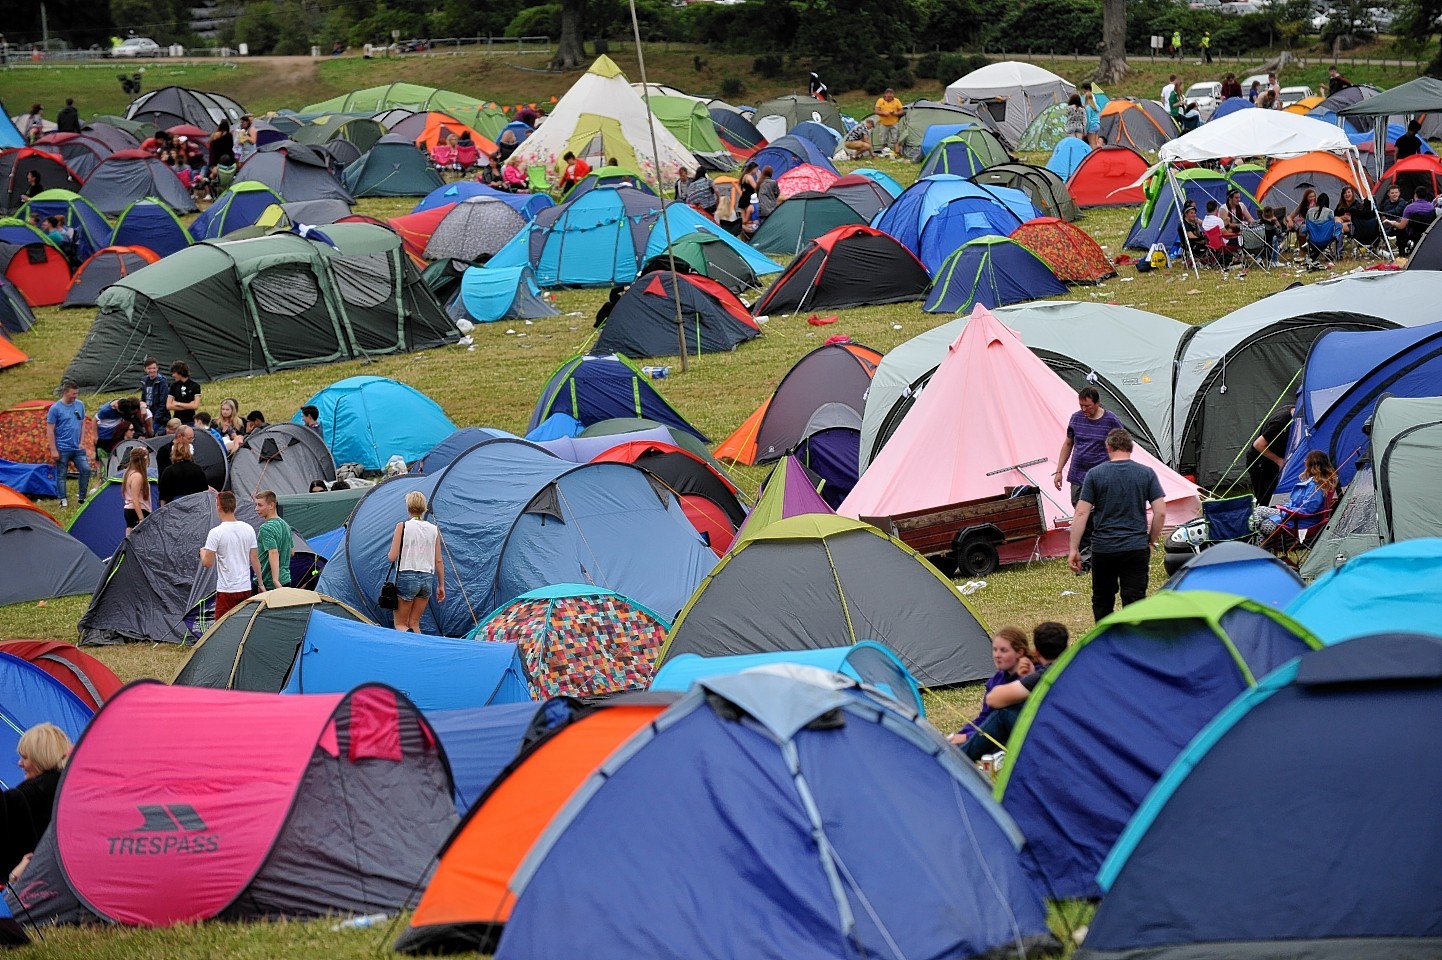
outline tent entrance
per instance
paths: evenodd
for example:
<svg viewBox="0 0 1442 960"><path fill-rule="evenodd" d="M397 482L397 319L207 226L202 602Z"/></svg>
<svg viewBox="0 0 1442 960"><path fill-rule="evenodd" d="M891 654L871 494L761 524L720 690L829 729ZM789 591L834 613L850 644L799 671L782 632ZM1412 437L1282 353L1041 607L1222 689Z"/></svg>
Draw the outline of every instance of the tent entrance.
<svg viewBox="0 0 1442 960"><path fill-rule="evenodd" d="M277 367L339 360L348 356L336 319L332 314L319 278L308 265L296 262L266 267L245 280L245 291L255 318L257 334L268 363Z"/></svg>
<svg viewBox="0 0 1442 960"><path fill-rule="evenodd" d="M578 119L568 146L576 156L586 160L593 168L600 168L613 158L623 167L630 169L641 169L634 150L624 136L620 123L614 118L583 112Z"/></svg>

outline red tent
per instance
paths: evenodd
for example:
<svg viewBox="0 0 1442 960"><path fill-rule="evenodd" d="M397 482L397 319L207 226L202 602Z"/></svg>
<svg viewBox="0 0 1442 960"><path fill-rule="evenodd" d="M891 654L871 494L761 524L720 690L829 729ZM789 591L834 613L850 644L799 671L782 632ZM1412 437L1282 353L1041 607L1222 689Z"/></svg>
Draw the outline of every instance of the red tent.
<svg viewBox="0 0 1442 960"><path fill-rule="evenodd" d="M28 661L60 682L92 709L96 710L122 687L122 681L103 663L71 644L51 641L31 640L13 640L0 643L0 652Z"/></svg>
<svg viewBox="0 0 1442 960"><path fill-rule="evenodd" d="M617 462L633 464L661 482L677 496L688 519L697 530L707 536L709 545L719 557L730 547L736 530L745 519L745 511L739 500L737 488L702 459L674 445L656 441L632 441L620 444L593 458L591 462Z"/></svg>
<svg viewBox="0 0 1442 960"><path fill-rule="evenodd" d="M1410 200L1417 186L1426 186L1435 198L1442 189L1442 161L1436 154L1415 154L1394 163L1387 169L1373 189L1374 196L1383 197L1394 182L1401 185L1403 197Z"/></svg>
<svg viewBox="0 0 1442 960"><path fill-rule="evenodd" d="M1143 156L1127 146L1108 145L1096 148L1083 158L1066 183L1067 190L1080 208L1143 204L1145 199L1142 186L1132 186L1151 166Z"/></svg>
<svg viewBox="0 0 1442 960"><path fill-rule="evenodd" d="M64 300L71 278L69 265L60 250L49 244L36 242L23 245L0 243L0 271L20 292L31 307L55 306Z"/></svg>

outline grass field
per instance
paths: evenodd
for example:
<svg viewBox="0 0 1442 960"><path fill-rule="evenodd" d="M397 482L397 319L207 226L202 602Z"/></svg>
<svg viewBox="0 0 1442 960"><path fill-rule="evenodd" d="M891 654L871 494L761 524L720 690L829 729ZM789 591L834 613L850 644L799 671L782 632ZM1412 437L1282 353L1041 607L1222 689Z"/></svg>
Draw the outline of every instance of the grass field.
<svg viewBox="0 0 1442 960"><path fill-rule="evenodd" d="M558 291L561 316L533 322L483 325L475 332L476 350L453 347L359 363L346 363L206 384L204 408L214 411L224 397L236 397L242 410L261 408L271 420L287 419L309 396L333 381L362 373L405 380L439 401L453 421L523 431L542 384L559 363L586 347L604 290ZM147 70L146 89L174 82L229 93L256 111L319 100L349 89L399 79L436 84L504 102L543 100L563 92L573 76L522 72L518 58L437 57L391 62L347 58L315 64L155 64ZM794 362L833 334L843 334L885 351L950 317L925 314L916 303L844 311L835 326L812 328L800 317L771 317L762 337L731 354L694 358L685 373L672 361L672 375L655 385L685 415L715 439L725 438L769 394ZM324 922L238 926L215 925L166 931L54 930L24 956L65 958L360 957L383 949L380 930L332 933ZM1199 325L1291 284L1320 276L1281 270L1223 282L1214 271L1198 279L1177 269L1142 275L1123 267L1122 276L1094 288L1076 287L1069 297L1121 303ZM1073 577L1060 560L1003 569L970 598L985 624L1030 626L1041 619L1061 620L1079 636L1090 624L1087 580ZM50 397L90 326L93 311L39 310L36 329L13 339L34 361L0 374L0 408L25 399ZM85 113L120 111L125 102L110 66L21 68L0 72L0 95L15 113L34 99L52 109L65 96L75 96ZM88 598L0 607L0 637L71 640ZM749 70L749 58L706 53L704 70L695 71L692 51L647 51L651 79L692 90L713 89L723 76ZM171 677L186 655L175 648L133 645L95 651L124 678ZM1135 210L1115 209L1090 212L1079 224L1116 257ZM975 711L979 694L975 688L927 696L932 719L948 730ZM1172 65L1143 63L1120 92L1154 96ZM384 217L410 211L410 201L362 201L357 212ZM884 160L875 163L906 184L916 178L913 164ZM1392 84L1411 77L1353 70L1351 77ZM1286 82L1317 82L1326 69L1321 65L1286 76ZM734 479L753 494L763 474L743 468ZM849 93L841 101L853 114L867 110L871 98ZM746 94L758 99L790 88L757 83ZM1071 78L1081 76L1078 63L1049 65ZM939 96L940 89L916 88L911 95ZM53 501L45 505L65 521L75 510L56 510ZM618 61L630 72L633 59L620 54ZM110 396L85 398L91 409Z"/></svg>

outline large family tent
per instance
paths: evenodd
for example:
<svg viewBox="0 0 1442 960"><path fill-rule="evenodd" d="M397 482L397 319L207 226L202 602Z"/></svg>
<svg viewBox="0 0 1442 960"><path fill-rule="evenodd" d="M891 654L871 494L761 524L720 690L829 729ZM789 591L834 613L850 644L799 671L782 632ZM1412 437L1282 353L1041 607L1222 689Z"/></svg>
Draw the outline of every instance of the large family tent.
<svg viewBox="0 0 1442 960"><path fill-rule="evenodd" d="M673 444L657 440L646 440L621 443L591 458L591 462L617 462L634 464L680 499L683 512L696 530L702 533L711 549L719 556L729 549L736 529L745 521L746 511L739 498L739 490L708 462Z"/></svg>
<svg viewBox="0 0 1442 960"><path fill-rule="evenodd" d="M874 179L854 172L832 182L826 189L826 193L840 198L853 208L867 224L880 212L890 206L894 199L893 195L881 184Z"/></svg>
<svg viewBox="0 0 1442 960"><path fill-rule="evenodd" d="M127 535L123 504L125 499L122 477L105 477L68 524L67 532L102 560L109 559ZM155 476L157 469L153 459L150 465L149 489L152 512L159 508L158 482Z"/></svg>
<svg viewBox="0 0 1442 960"><path fill-rule="evenodd" d="M837 516L803 515L776 521L746 534L706 577L674 624L661 660L684 653L712 656L833 647L871 638L895 652L918 682L927 687L970 682L993 674L987 632L948 580L914 551L869 524Z"/></svg>
<svg viewBox="0 0 1442 960"><path fill-rule="evenodd" d="M21 295L31 308L57 305L63 302L70 283L70 268L63 253L51 244L38 242L21 245L0 242L0 273Z"/></svg>
<svg viewBox="0 0 1442 960"><path fill-rule="evenodd" d="M415 388L391 379L372 376L357 376L335 382L311 397L306 403L318 408L322 435L335 463L359 463L366 469L381 470L392 455L399 455L408 462L421 457L457 429L436 402ZM301 416L298 412L293 419L294 424L301 425Z"/></svg>
<svg viewBox="0 0 1442 960"><path fill-rule="evenodd" d="M420 113L440 111L492 137L506 125L506 116L495 104L448 90L404 82L393 83L355 90L328 100L302 107L300 113L305 115L327 113L356 113L371 114L399 109Z"/></svg>
<svg viewBox="0 0 1442 960"><path fill-rule="evenodd" d="M295 141L318 146L335 141L343 141L355 147L357 154L363 154L371 149L386 133L385 128L373 118L352 116L340 112L313 117L290 134Z"/></svg>
<svg viewBox="0 0 1442 960"><path fill-rule="evenodd" d="M1144 203L1146 199L1143 189L1138 183L1151 165L1141 155L1131 148L1120 145L1103 145L1093 150L1085 156L1066 180L1067 190L1079 208L1135 205Z"/></svg>
<svg viewBox="0 0 1442 960"><path fill-rule="evenodd" d="M1228 190L1238 186L1228 176L1203 166L1177 170L1171 178L1154 182L1157 191L1138 212L1124 243L1126 249L1145 250L1159 242L1169 249L1181 243L1181 208L1186 201L1194 201L1199 212L1205 210L1208 201L1216 201L1219 207L1225 205ZM1241 194L1243 205L1254 215L1257 211L1256 204L1245 190ZM1174 182L1183 194L1179 200L1173 186Z"/></svg>
<svg viewBox="0 0 1442 960"><path fill-rule="evenodd" d="M404 495L415 489L428 495L430 519L439 526L445 546L446 589L455 602L428 605L423 623L430 631L458 637L468 633L486 612L529 590L555 583L587 583L612 589L670 617L688 598L716 558L686 518L675 497L637 468L621 463L577 464L561 459L525 441L499 438L473 447L440 472L398 477L377 486L356 506L340 549L323 572L318 590L346 601L373 618L380 618L374 595L388 568L389 533L404 510Z"/></svg>
<svg viewBox="0 0 1442 960"><path fill-rule="evenodd" d="M0 554L10 559L5 576L0 583L0 605L50 599L93 592L105 569L99 558L62 528L51 515L8 486L0 485Z"/></svg>
<svg viewBox="0 0 1442 960"><path fill-rule="evenodd" d="M774 177L779 177L796 168L807 165L839 176L839 172L826 154L821 151L812 141L802 137L788 135L773 140L753 155L750 162L755 163L758 168L772 167Z"/></svg>
<svg viewBox="0 0 1442 960"><path fill-rule="evenodd" d="M150 197L157 198L180 213L194 213L198 209L194 199L175 171L160 161L154 154L139 149L118 151L105 159L92 173L78 192L104 214L118 214L135 201Z"/></svg>
<svg viewBox="0 0 1442 960"><path fill-rule="evenodd" d="M38 214L42 220L54 216L62 216L64 226L75 232L75 253L82 261L112 243L113 227L101 211L79 194L63 189L43 190L17 211L17 218L28 221L33 215Z"/></svg>
<svg viewBox="0 0 1442 960"><path fill-rule="evenodd" d="M1007 762L997 782L997 796L1028 838L1029 870L1050 899L1097 897L1096 873L1108 851L1156 782L1200 730L1264 675L1321 643L1307 630L1272 607L1235 596L1201 591L1164 591L1109 615L1051 666L1025 702L1008 745ZM1148 721L1140 721L1137 706L1143 704Z"/></svg>
<svg viewBox="0 0 1442 960"><path fill-rule="evenodd" d="M968 312L977 305L992 308L1023 301L1065 294L1067 289L1042 259L1019 242L1000 236L985 236L967 242L946 258L936 272L931 291L923 309L933 313Z"/></svg>
<svg viewBox="0 0 1442 960"><path fill-rule="evenodd" d="M50 827L42 838L22 887L6 890L10 905L33 925L107 922L150 927L219 919L232 921L388 912L407 908L438 846L457 823L449 768L434 733L416 708L392 688L373 684L332 696L292 697L180 687L141 681L118 692L97 715L68 760Z"/></svg>
<svg viewBox="0 0 1442 960"><path fill-rule="evenodd" d="M885 517L988 497L1006 496L1014 486L1035 484L1020 465L1051 459L1058 437L1065 437L1068 417L1076 407L1076 390L1027 347L1017 333L983 307L977 307L942 357L934 373L879 453L874 452L856 485L838 511L849 517ZM1046 530L1035 542L1023 541L1000 546L1000 559L1008 562L1035 556L1061 556L1067 553L1072 505L1046 491L1041 503ZM1139 445L1132 457L1155 470L1164 491L1169 522L1180 523L1199 515L1198 486L1168 468ZM967 417L957 418L957 410L968 410Z"/></svg>
<svg viewBox="0 0 1442 960"><path fill-rule="evenodd" d="M655 662L670 623L636 601L605 588L571 583L546 586L521 594L485 616L468 635L471 640L510 645L518 649L526 683L538 698L573 697L597 697L650 687L655 670Z"/></svg>
<svg viewBox="0 0 1442 960"><path fill-rule="evenodd" d="M247 160L238 171L236 182L260 182L291 203L313 200L337 200L350 206L355 200L332 173L325 157L313 148L287 140L265 146Z"/></svg>
<svg viewBox="0 0 1442 960"><path fill-rule="evenodd" d="M319 480L329 483L335 480L335 463L321 433L302 424L276 423L246 435L230 457L230 488L240 497L253 497L261 491L269 490L279 495L306 493L314 481ZM404 416L388 407L385 416ZM341 417L355 415L341 411Z"/></svg>
<svg viewBox="0 0 1442 960"><path fill-rule="evenodd" d="M128 105L124 119L132 122L148 124L161 130L181 125L191 125L206 131L213 130L223 119L236 126L246 111L231 98L214 92L196 90L172 85L154 90L139 96Z"/></svg>
<svg viewBox="0 0 1442 960"><path fill-rule="evenodd" d="M653 93L644 100L655 117L700 163L719 171L730 171L736 164L731 153L718 137L716 127L704 102L688 96L658 95Z"/></svg>
<svg viewBox="0 0 1442 960"><path fill-rule="evenodd" d="M656 185L672 183L682 170L694 170L696 158L657 118L653 118L618 66L608 57L602 54L550 110L544 123L510 154L524 167L532 165L552 166L568 151L585 160L596 169L613 157L620 165L640 172L644 178Z"/></svg>
<svg viewBox="0 0 1442 960"><path fill-rule="evenodd" d="M1004 187L986 187L961 178L938 174L917 181L875 219L874 226L899 241L915 254L928 271L935 272L947 256L963 243L987 235L1007 236L1023 222L1039 215L1027 196L1020 191Z"/></svg>
<svg viewBox="0 0 1442 960"><path fill-rule="evenodd" d="M1257 202L1284 210L1289 214L1297 209L1306 190L1313 189L1319 194L1326 193L1334 201L1340 197L1342 189L1348 185L1360 190L1356 175L1347 162L1332 152L1318 151L1299 156L1277 160L1270 164L1256 193Z"/></svg>
<svg viewBox="0 0 1442 960"><path fill-rule="evenodd" d="M751 121L761 133L771 141L779 139L802 122L810 121L826 125L843 135L846 131L839 109L834 101L817 99L810 96L791 94L765 101L758 106L752 116Z"/></svg>
<svg viewBox="0 0 1442 960"><path fill-rule="evenodd" d="M911 250L885 232L860 225L837 227L813 241L773 283L753 307L753 315L789 313L922 300L931 282L926 268Z"/></svg>
<svg viewBox="0 0 1442 960"><path fill-rule="evenodd" d="M764 220L751 239L752 248L771 254L796 255L818 237L838 227L849 225L866 225L867 221L850 205L840 198L821 191L806 191L787 198Z"/></svg>
<svg viewBox="0 0 1442 960"><path fill-rule="evenodd" d="M135 246L147 248L163 258L189 246L194 241L175 211L162 201L147 197L129 204L118 216L110 244L117 246Z"/></svg>
<svg viewBox="0 0 1442 960"><path fill-rule="evenodd" d="M1442 588L1442 539L1423 538L1396 542L1368 551L1323 574L1288 606L1287 613L1316 633L1325 643L1334 644L1379 631L1437 633L1439 587Z"/></svg>
<svg viewBox="0 0 1442 960"><path fill-rule="evenodd" d="M1053 217L1041 217L1025 222L1011 233L1010 238L1036 254L1063 283L1097 283L1116 275L1116 270L1098 243L1083 230L1061 219Z"/></svg>
<svg viewBox="0 0 1442 960"><path fill-rule="evenodd" d="M388 135L382 138L368 151L345 169L341 180L345 188L354 198L373 197L423 197L434 190L444 186L444 181L430 165L427 156L416 148L414 143L401 136Z"/></svg>
<svg viewBox="0 0 1442 960"><path fill-rule="evenodd" d="M424 257L429 260L452 258L473 262L492 256L505 246L527 223L527 216L505 202L492 198L476 197L459 202L440 218L424 248Z"/></svg>
<svg viewBox="0 0 1442 960"><path fill-rule="evenodd" d="M643 268L643 272L658 269L671 270L673 255L677 263L677 269L690 271L715 281L737 294L760 287L762 283L761 276L782 271L780 266L766 259L766 265L755 263L756 258L746 258L731 245L721 240L713 231L699 230L673 239L672 244L654 256Z"/></svg>
<svg viewBox="0 0 1442 960"><path fill-rule="evenodd" d="M1442 537L1442 501L1432 480L1442 468L1442 398L1383 397L1377 402L1368 437L1370 448L1358 461L1357 471L1304 561L1300 571L1305 578L1314 579L1336 566L1384 544L1426 537Z"/></svg>
<svg viewBox="0 0 1442 960"><path fill-rule="evenodd" d="M1168 960L1218 953L1241 957L1422 957L1442 951L1431 868L1441 843L1431 801L1442 789L1442 767L1431 758L1416 758L1411 737L1396 732L1432 730L1442 718L1442 638L1381 632L1299 657L1248 691L1199 734L1150 795L1103 864L1098 883L1106 895L1091 924L1078 960L1118 960L1140 956ZM1343 730L1372 745L1368 750L1337 750L1321 730Z"/></svg>
<svg viewBox="0 0 1442 960"><path fill-rule="evenodd" d="M1020 140L1030 123L1051 104L1065 102L1077 90L1071 83L1040 67L1016 61L1006 61L986 65L963 76L947 86L944 99L949 104L973 104L992 114L1007 140L1014 143Z"/></svg>
<svg viewBox="0 0 1442 960"><path fill-rule="evenodd" d="M1108 145L1125 147L1140 153L1156 153L1167 142L1177 137L1179 132L1176 122L1168 113L1165 107L1156 101L1113 99L1102 110L1100 116L1100 134Z"/></svg>
<svg viewBox="0 0 1442 960"><path fill-rule="evenodd" d="M531 320L559 315L559 311L542 293L530 268L524 265L515 267L467 267L462 274L460 286L447 305L447 314L453 318L485 323L509 319Z"/></svg>
<svg viewBox="0 0 1442 960"><path fill-rule="evenodd" d="M1304 585L1297 572L1276 556L1250 543L1239 541L1227 541L1216 544L1187 560L1160 589L1190 591L1198 590L1237 595L1278 608L1285 608L1302 590Z"/></svg>
<svg viewBox="0 0 1442 960"><path fill-rule="evenodd" d="M0 651L0 741L0 749L4 750L4 760L0 764L0 783L6 790L16 788L27 778L17 761L17 747L20 738L27 729L43 722L55 723L73 742L79 739L95 710L73 692L59 679L22 657Z"/></svg>
<svg viewBox="0 0 1442 960"><path fill-rule="evenodd" d="M576 419L583 427L618 418L644 418L678 431L683 431L706 443L710 440L656 391L649 379L634 362L621 355L589 355L569 358L552 375L543 388L527 428L532 431L555 413L565 413Z"/></svg>
<svg viewBox="0 0 1442 960"><path fill-rule="evenodd" d="M29 175L32 171L39 176L42 190L80 190L81 181L65 164L59 156L39 149L26 147L12 150L0 150L0 212L18 210L29 191Z"/></svg>
<svg viewBox="0 0 1442 960"><path fill-rule="evenodd" d="M1017 162L1007 162L990 167L972 177L973 182L983 186L1011 188L1023 192L1042 216L1060 218L1069 222L1080 218L1081 214L1076 204L1068 193L1064 179L1046 168Z"/></svg>
<svg viewBox="0 0 1442 960"><path fill-rule="evenodd" d="M33 640L11 640L0 643L0 653L25 660L62 684L91 710L96 710L122 687L122 682L108 666L71 644L57 641Z"/></svg>
<svg viewBox="0 0 1442 960"><path fill-rule="evenodd" d="M306 365L416 350L454 341L459 334L403 252L399 238L383 227L358 223L326 226L323 241L284 232L254 239L196 244L115 283L101 294L97 319L65 374L86 390L113 390L139 382L146 354L187 359L192 375L203 382Z"/></svg>
<svg viewBox="0 0 1442 960"><path fill-rule="evenodd" d="M66 308L92 306L96 305L101 292L107 287L160 259L160 255L144 246L108 246L96 252L82 263L72 279L62 306Z"/></svg>
<svg viewBox="0 0 1442 960"><path fill-rule="evenodd" d="M985 785L931 727L905 707L816 668L797 667L784 674L759 671L705 679L588 776L537 839L508 883L505 900L475 900L474 912L510 905L496 960L562 955L579 935L597 959L668 955L712 958L774 955L807 960L845 956L971 957L1042 953L1056 949L1043 906L1021 868L1022 837L986 794ZM603 871L574 869L577 863L627 864ZM568 916L567 924L555 923L558 909ZM704 871L679 866L710 863Z"/></svg>
<svg viewBox="0 0 1442 960"><path fill-rule="evenodd" d="M1055 148L1049 156L1044 167L1063 180L1070 179L1087 156L1092 152L1092 148L1082 139L1074 137L1065 137Z"/></svg>
<svg viewBox="0 0 1442 960"><path fill-rule="evenodd" d="M1300 371L1315 340L1330 330L1375 330L1433 322L1438 287L1424 270L1359 273L1283 291L1248 304L1207 325L1192 328L1176 354L1172 434L1174 452L1168 460L1209 488L1242 474L1245 456L1262 423L1294 397Z"/></svg>
<svg viewBox="0 0 1442 960"><path fill-rule="evenodd" d="M175 685L274 693L283 689L295 663L312 614L320 611L337 618L364 621L364 616L340 601L308 590L280 587L253 596L235 607L208 629L195 645L173 681Z"/></svg>
<svg viewBox="0 0 1442 960"><path fill-rule="evenodd" d="M739 298L719 283L702 276L654 270L639 277L616 303L603 324L600 336L592 348L597 354L620 354L635 358L677 356L682 348L691 356L734 351L739 345L760 335L759 327Z"/></svg>
<svg viewBox="0 0 1442 960"><path fill-rule="evenodd" d="M256 224L269 206L284 203L282 197L265 184L257 181L243 181L234 184L223 193L190 224L189 231L194 240L218 239L236 230Z"/></svg>

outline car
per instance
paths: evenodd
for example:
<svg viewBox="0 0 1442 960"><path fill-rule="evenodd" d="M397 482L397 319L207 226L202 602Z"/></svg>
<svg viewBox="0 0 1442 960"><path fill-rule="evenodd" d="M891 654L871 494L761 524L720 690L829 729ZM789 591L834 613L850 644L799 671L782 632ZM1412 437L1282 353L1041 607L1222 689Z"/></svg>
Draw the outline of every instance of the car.
<svg viewBox="0 0 1442 960"><path fill-rule="evenodd" d="M1189 0L1188 7L1194 10L1210 10L1215 12L1220 10L1223 5L1222 0Z"/></svg>
<svg viewBox="0 0 1442 960"><path fill-rule="evenodd" d="M1266 5L1256 0L1234 0L1223 4L1221 9L1222 13L1233 15L1244 15L1264 12Z"/></svg>
<svg viewBox="0 0 1442 960"><path fill-rule="evenodd" d="M111 56L117 58L159 57L163 49L153 39L142 37L131 37L126 39L112 49Z"/></svg>
<svg viewBox="0 0 1442 960"><path fill-rule="evenodd" d="M1202 122L1209 120L1216 108L1221 98L1221 83L1214 81L1205 81L1193 84L1187 89L1184 95L1184 99L1195 103Z"/></svg>
<svg viewBox="0 0 1442 960"><path fill-rule="evenodd" d="M1280 89L1280 98L1283 108L1288 107L1302 100L1316 95L1312 88L1306 85L1285 86Z"/></svg>

